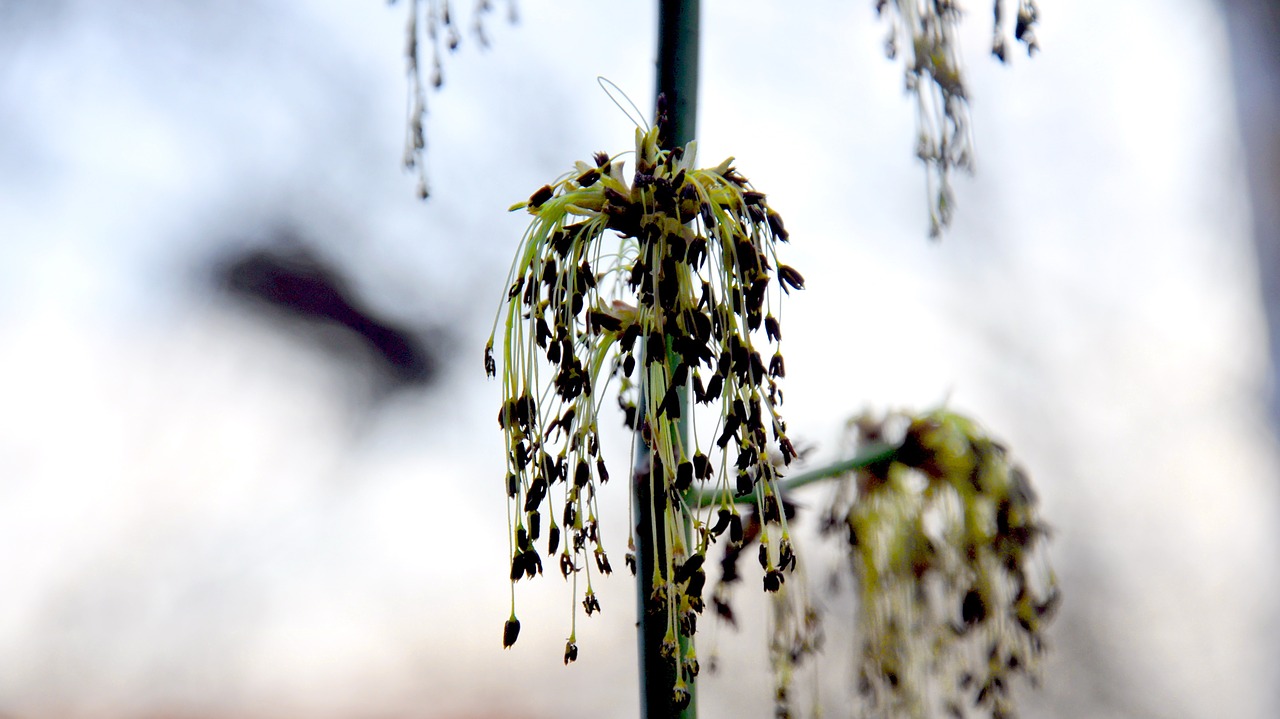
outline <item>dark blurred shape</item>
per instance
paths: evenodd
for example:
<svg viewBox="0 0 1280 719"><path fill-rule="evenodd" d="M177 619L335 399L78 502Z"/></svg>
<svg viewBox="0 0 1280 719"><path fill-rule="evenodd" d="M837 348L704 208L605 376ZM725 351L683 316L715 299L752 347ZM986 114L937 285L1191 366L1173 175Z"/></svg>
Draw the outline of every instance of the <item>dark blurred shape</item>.
<svg viewBox="0 0 1280 719"><path fill-rule="evenodd" d="M254 249L235 256L216 269L217 282L233 294L264 303L292 321L329 323L347 329L380 360L396 385L425 385L433 379L437 369L435 360L418 334L379 315L364 304L337 267L331 266L309 250L295 246L288 250Z"/></svg>
<svg viewBox="0 0 1280 719"><path fill-rule="evenodd" d="M1276 162L1280 155L1280 6L1272 0L1222 0L1232 59L1237 113L1249 185L1261 299L1267 320L1271 366L1270 407L1274 431L1280 431L1280 163Z"/></svg>
<svg viewBox="0 0 1280 719"><path fill-rule="evenodd" d="M1268 394L1272 437L1280 437L1280 5L1273 0L1221 0L1233 68L1237 116L1249 187L1261 304L1266 318L1270 366ZM1274 629L1267 639L1272 646L1270 705L1280 707L1280 652L1275 648L1277 639Z"/></svg>

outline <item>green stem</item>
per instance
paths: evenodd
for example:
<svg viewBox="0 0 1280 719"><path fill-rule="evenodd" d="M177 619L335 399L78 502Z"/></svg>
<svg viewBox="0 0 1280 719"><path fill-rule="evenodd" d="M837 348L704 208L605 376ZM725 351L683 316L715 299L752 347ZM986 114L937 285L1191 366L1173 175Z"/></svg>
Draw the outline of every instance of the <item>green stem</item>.
<svg viewBox="0 0 1280 719"><path fill-rule="evenodd" d="M790 491L812 483L837 476L853 470L865 468L871 465L891 458L898 449L898 445L883 443L875 443L863 448L853 457L830 465L786 478L779 482L778 486L781 491ZM741 495L735 495L727 491L700 492L693 489L687 497L690 504L702 507L724 504L755 504L758 498L755 491Z"/></svg>
<svg viewBox="0 0 1280 719"><path fill-rule="evenodd" d="M692 682L687 688L692 698L686 710L677 712L673 703L676 677L670 661L661 655L661 647L670 620L665 607L652 607L654 567L667 567L666 529L663 516L654 516L652 498L655 487L661 492L662 482L650 474L650 448L637 441L636 474L633 478L633 493L637 570L637 620L642 719L696 719L696 694ZM661 138L665 150L682 146L696 138L696 126L700 1L696 0L660 0L657 93L665 98L669 126ZM640 386L641 403L637 414L644 417L647 386ZM688 417L688 398L682 395L682 417ZM686 545L690 544L690 527L683 527ZM686 427L681 424L680 435L687 442ZM648 372L641 372L642 381ZM682 640L681 651L687 648Z"/></svg>

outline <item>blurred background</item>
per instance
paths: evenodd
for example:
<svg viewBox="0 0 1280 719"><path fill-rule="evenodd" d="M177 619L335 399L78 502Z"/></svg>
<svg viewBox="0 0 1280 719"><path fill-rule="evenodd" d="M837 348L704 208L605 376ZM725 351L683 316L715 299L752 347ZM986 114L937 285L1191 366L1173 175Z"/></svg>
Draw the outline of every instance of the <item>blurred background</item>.
<svg viewBox="0 0 1280 719"><path fill-rule="evenodd" d="M634 126L595 85L603 74L649 111L656 35L655 3L522 0L516 25L501 2L485 20L488 50L470 33L471 3L454 2L463 43L444 59L444 89L428 93L428 203L400 167L405 131L405 5L352 0L0 1L0 717L33 717L635 717L634 588L622 575L596 585L604 613L578 622L580 661L560 665L570 616L568 587L553 575L516 587L524 632L513 650L499 649L509 601L502 443L493 419L501 387L483 376L481 353L526 216L505 209L594 152L630 149ZM1041 692L1023 692L1024 717L1272 717L1280 715L1280 476L1268 404L1272 387L1264 296L1276 270L1265 246L1277 155L1256 149L1274 126L1274 38L1243 2L1224 7L1207 0L1041 0L1040 54L1001 66L989 57L990 5L972 2L963 37L972 98L978 171L958 181L955 226L941 243L928 242L923 168L913 159L915 112L870 1L705 0L699 156L709 166L730 155L788 220L787 260L805 274L808 289L787 301L787 420L820 460L835 455L845 419L863 409L949 407L978 416L1032 473L1054 533L1050 553L1065 591ZM704 717L771 715L763 602L740 591L740 632L705 621L699 651L721 667L700 686ZM853 602L847 590L828 596L828 661L813 681L831 716L847 716ZM623 551L627 504L621 484L606 495L605 544ZM630 439L617 428L603 438L615 465L626 466ZM819 587L837 560L814 553L809 577Z"/></svg>

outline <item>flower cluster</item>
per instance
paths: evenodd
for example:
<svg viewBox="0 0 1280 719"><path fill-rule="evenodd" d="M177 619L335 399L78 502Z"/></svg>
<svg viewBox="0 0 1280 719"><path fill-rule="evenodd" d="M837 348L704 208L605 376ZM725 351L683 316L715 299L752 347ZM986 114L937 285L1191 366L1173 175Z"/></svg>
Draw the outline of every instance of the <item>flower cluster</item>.
<svg viewBox="0 0 1280 719"><path fill-rule="evenodd" d="M794 550L788 538L779 550L780 554L799 576L799 581L774 587L769 598L769 656L774 682L775 716L784 719L791 717L791 688L797 669L822 649L824 638L819 611L810 601L804 571L796 563ZM737 620L732 601L733 588L743 579L738 561L749 554L766 529L757 510L748 509L739 540L725 546L720 564L721 577L712 594L712 603L720 619L735 627ZM794 522L799 507L784 495L781 502L782 518L787 522ZM755 552L765 576L766 588L769 588L768 549L762 544Z"/></svg>
<svg viewBox="0 0 1280 719"><path fill-rule="evenodd" d="M1002 446L985 435L972 421L950 412L938 411L919 417L894 416L878 422L864 416L853 425L860 442L879 442L900 431L901 445L892 457L859 470L835 500L825 526L846 532L853 571L860 585L862 641L858 688L873 709L894 715L964 717L972 706L994 717L1012 717L1011 679L1020 674L1035 681L1038 661L1044 651L1043 631L1060 600L1055 579L1039 549L1046 531L1035 513L1036 498L1024 470L1010 463Z"/></svg>
<svg viewBox="0 0 1280 719"><path fill-rule="evenodd" d="M448 0L408 0L405 54L409 96L407 113L405 149L402 162L405 169L418 171L418 195L425 200L430 193L425 171L426 137L424 127L426 112L426 83L436 89L443 85L442 47L452 53L458 49L461 38ZM484 16L493 10L493 0L475 0L473 30L481 44L487 46L488 41L483 22ZM431 54L430 72L427 82L423 81L423 66L420 36L424 31L429 41ZM514 23L517 18L516 0L508 0L510 21ZM421 6L425 2L425 11Z"/></svg>
<svg viewBox="0 0 1280 719"><path fill-rule="evenodd" d="M696 169L694 143L669 151L660 149L657 129L636 132L635 169L628 184L622 160L601 153L511 209L525 209L534 217L513 263L508 289L484 356L488 374L498 373L494 344L504 315L500 349L504 400L497 419L508 445L506 487L511 506L512 582L543 573L542 545L567 579L585 578L584 608L589 615L600 607L591 588L592 567L606 575L612 570L599 529L597 489L609 476L601 451L597 420L605 384L616 380L625 421L651 450L648 465L633 467L633 481L648 483L655 544L668 548L654 568L652 606L669 618L666 648L678 672L677 693L698 670L690 638L703 607L704 561L708 545L727 531L732 545L743 543L743 523L735 502L749 496L765 525L761 533L765 589L777 590L795 562L779 500L780 467L771 459L770 447L788 464L796 455L777 410L783 399L776 380L784 375L779 312L782 293L804 287L800 273L776 260L775 242L789 239L781 217L733 166L731 158L712 168ZM702 511L690 492L713 492L719 499ZM695 411L713 428L709 441L699 439ZM564 655L567 663L578 656L572 632ZM626 563L636 572L633 554Z"/></svg>
<svg viewBox="0 0 1280 719"><path fill-rule="evenodd" d="M1034 53L1039 47L1034 31L1034 27L1038 20L1038 9L1034 0L1019 0L1013 28L1013 33L1015 40L1024 44L1029 55ZM994 19L992 54L1002 62L1007 62L1006 45L1005 0L995 0L993 9Z"/></svg>
<svg viewBox="0 0 1280 719"><path fill-rule="evenodd" d="M891 27L885 45L886 53L891 60L904 48L906 89L916 98L918 135L916 153L926 167L931 237L938 238L951 221L954 199L949 177L953 168L972 170L972 147L967 89L958 56L957 28L961 13L957 0L876 0L878 15L888 15ZM1037 48L1033 27L1038 17L1034 0L1018 0L1014 36L1032 52ZM1006 58L1004 7L1006 0L994 0L993 54L1003 62Z"/></svg>

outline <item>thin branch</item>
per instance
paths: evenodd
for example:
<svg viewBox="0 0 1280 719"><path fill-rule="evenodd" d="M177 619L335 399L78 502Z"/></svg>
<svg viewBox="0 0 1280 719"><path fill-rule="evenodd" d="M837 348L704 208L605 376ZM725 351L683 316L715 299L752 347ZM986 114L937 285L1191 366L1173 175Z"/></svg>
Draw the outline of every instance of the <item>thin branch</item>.
<svg viewBox="0 0 1280 719"><path fill-rule="evenodd" d="M790 491L815 482L838 476L853 470L865 468L871 465L891 458L898 450L900 445L884 443L874 443L863 448L851 458L784 479L779 484L779 488L784 491ZM743 504L754 504L758 499L755 491L741 495L734 495L728 491L704 492L692 491L689 497L689 503L701 507L730 503Z"/></svg>

